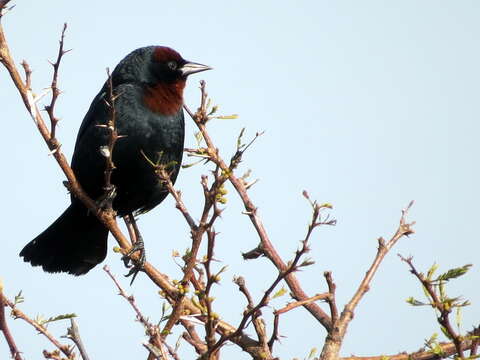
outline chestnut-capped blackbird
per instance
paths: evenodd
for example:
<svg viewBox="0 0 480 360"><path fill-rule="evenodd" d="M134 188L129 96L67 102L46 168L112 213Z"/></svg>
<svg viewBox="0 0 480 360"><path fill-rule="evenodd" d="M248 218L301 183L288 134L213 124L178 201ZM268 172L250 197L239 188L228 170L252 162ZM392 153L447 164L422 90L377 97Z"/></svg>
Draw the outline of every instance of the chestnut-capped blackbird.
<svg viewBox="0 0 480 360"><path fill-rule="evenodd" d="M160 155L163 163L173 164L170 180L175 181L181 164L184 140L183 90L188 75L210 69L210 67L184 60L174 49L160 46L150 46L137 49L125 57L116 67L111 75L113 94L119 97L114 100L116 129L121 138L116 142L112 156L115 167L111 176L111 182L116 188L116 194L111 205L120 217L145 212L155 207L167 196L168 192L162 185L147 158L156 161ZM54 223L23 248L19 255L33 266L41 265L46 272L65 272L75 275L85 274L106 258L108 230L79 200L71 195L71 204ZM71 164L73 170L82 187L91 198L98 200L104 196L106 161L99 148L108 144L109 134L105 126L111 114L107 104L109 87L107 81L92 103L79 129Z"/></svg>

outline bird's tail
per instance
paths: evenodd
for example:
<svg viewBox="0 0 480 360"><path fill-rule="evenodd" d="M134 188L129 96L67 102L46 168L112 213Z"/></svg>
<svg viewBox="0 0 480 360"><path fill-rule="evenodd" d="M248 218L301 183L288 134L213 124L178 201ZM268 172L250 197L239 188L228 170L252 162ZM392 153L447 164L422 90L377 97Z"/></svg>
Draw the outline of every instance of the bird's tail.
<svg viewBox="0 0 480 360"><path fill-rule="evenodd" d="M95 266L105 259L107 251L107 244L108 230L97 218L94 214L90 214L86 208L78 201L74 201L55 222L42 233L24 247L20 253L25 262L30 262L32 266L37 266L41 265L44 271L49 272L66 272L75 275L85 274Z"/></svg>

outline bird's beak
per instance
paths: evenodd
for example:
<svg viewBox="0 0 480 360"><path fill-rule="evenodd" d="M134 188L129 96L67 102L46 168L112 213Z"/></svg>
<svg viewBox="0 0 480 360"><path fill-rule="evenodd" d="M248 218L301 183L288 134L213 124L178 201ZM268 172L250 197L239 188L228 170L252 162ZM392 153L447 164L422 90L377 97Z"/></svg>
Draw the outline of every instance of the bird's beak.
<svg viewBox="0 0 480 360"><path fill-rule="evenodd" d="M213 69L210 67L202 64L191 62L187 62L180 68L180 72L181 70L183 76L187 76L191 74L200 72Z"/></svg>

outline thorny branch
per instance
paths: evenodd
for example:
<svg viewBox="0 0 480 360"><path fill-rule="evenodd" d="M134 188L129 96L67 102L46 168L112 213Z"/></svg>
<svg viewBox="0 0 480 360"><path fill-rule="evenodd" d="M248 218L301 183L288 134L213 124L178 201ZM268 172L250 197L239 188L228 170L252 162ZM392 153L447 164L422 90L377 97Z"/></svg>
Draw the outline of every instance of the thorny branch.
<svg viewBox="0 0 480 360"><path fill-rule="evenodd" d="M159 350L161 355L163 359L167 359L164 347L164 343L163 339L160 335L160 331L158 326L151 323L142 313L138 307L133 296L134 295L128 295L112 273L106 264L103 269L113 281L117 288L120 296L126 299L133 309L136 314L136 318L144 327L149 338L149 344L143 344L147 349L156 356L158 356L157 349Z"/></svg>
<svg viewBox="0 0 480 360"><path fill-rule="evenodd" d="M430 305L439 312L439 316L437 318L438 323L441 325L448 338L452 340L455 346L457 355L462 359L464 359L463 347L464 337L463 337L455 331L450 319L450 315L453 309L458 306L463 306L456 304L456 299L441 299L436 290L435 287L434 281L425 276L423 273L419 273L413 264L413 258L411 257L406 258L400 255L398 255L409 267L411 272L420 282L431 300ZM441 294L444 291L441 284L442 280L441 279L439 285Z"/></svg>
<svg viewBox="0 0 480 360"><path fill-rule="evenodd" d="M335 298L336 287L335 283L333 281L332 275L330 271L325 271L324 274L325 279L326 279L329 291L329 295L326 299L326 300L329 305L330 309L330 313L332 320L333 323L336 323L338 319L338 309L336 303L336 296Z"/></svg>
<svg viewBox="0 0 480 360"><path fill-rule="evenodd" d="M210 118L209 117L207 107L208 102L205 87L205 82L201 81L200 87L201 91L201 104L194 114L188 107L184 105L185 109L197 126L206 144L206 149L202 149L201 155L208 155L208 159L221 169L222 173L228 175L228 180L233 186L237 192L245 206L245 213L250 219L260 239L260 244L256 249L268 258L280 272L287 270L287 264L283 261L271 242L264 226L260 218L257 213L257 209L254 205L247 192L247 188L244 180L235 176L233 172L233 165L237 165L241 159L236 155L231 158L236 160L228 166L219 155L218 151L206 129L206 124ZM308 303L303 306L329 331L332 325L330 317L315 303ZM303 290L294 273L289 273L285 279L296 300L300 301L310 298Z"/></svg>
<svg viewBox="0 0 480 360"><path fill-rule="evenodd" d="M31 318L20 310L13 302L8 299L2 294L3 304L11 308L11 315L16 319L21 319L23 320L32 326L40 333L46 337L51 343L69 359L73 360L74 354L70 346L61 344L47 329L46 327Z"/></svg>
<svg viewBox="0 0 480 360"><path fill-rule="evenodd" d="M3 287L0 283L0 330L3 334L8 345L12 358L16 360L22 360L21 352L17 348L14 338L9 329L6 319L5 312L5 308L8 304L6 299L3 293Z"/></svg>
<svg viewBox="0 0 480 360"><path fill-rule="evenodd" d="M74 342L78 349L80 353L83 360L89 360L89 357L86 351L86 349L81 338L78 326L75 321L73 317L69 320L71 321L71 325L67 330L67 335L63 337L65 337L70 339Z"/></svg>
<svg viewBox="0 0 480 360"><path fill-rule="evenodd" d="M108 211L113 211L112 206L113 200L116 194L115 186L111 182L112 173L115 168L113 160L113 153L116 142L121 136L118 135L116 125L116 115L115 100L122 94L114 94L111 74L109 69L107 67L107 96L104 100L109 110L109 116L106 124L96 125L99 127L105 128L108 132L108 143L100 148L99 150L105 158L104 187L105 192L103 196L101 207Z"/></svg>
<svg viewBox="0 0 480 360"><path fill-rule="evenodd" d="M365 294L369 289L372 280L382 261L391 248L395 245L400 238L414 233L413 226L416 222L407 223L406 218L409 210L413 204L413 200L402 212L398 229L387 243L383 238L378 238L378 246L377 253L371 265L352 298L345 306L340 316L334 324L334 328L328 332L321 356L322 360L337 360L341 346L349 324L353 317L355 309Z"/></svg>
<svg viewBox="0 0 480 360"><path fill-rule="evenodd" d="M56 127L59 120L54 113L55 105L58 97L60 93L60 91L57 85L58 81L58 74L60 66L60 63L63 57L69 50L64 50L64 40L65 34L67 27L67 23L64 23L59 43L59 46L57 58L54 63L50 62L53 68L53 74L51 86L52 95L50 104L45 106L45 109L47 112L51 122L50 139L51 143L56 147L50 150L54 151L60 145L56 138ZM30 80L30 76L31 72L26 70L27 76L27 87L30 88L31 87Z"/></svg>

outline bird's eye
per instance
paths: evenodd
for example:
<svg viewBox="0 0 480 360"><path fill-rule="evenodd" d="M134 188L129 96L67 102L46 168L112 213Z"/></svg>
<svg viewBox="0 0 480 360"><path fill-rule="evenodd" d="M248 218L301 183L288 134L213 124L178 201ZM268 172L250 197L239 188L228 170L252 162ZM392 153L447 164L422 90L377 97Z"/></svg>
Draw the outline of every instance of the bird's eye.
<svg viewBox="0 0 480 360"><path fill-rule="evenodd" d="M176 70L178 65L177 64L175 61L169 61L167 64L168 67L172 70Z"/></svg>

